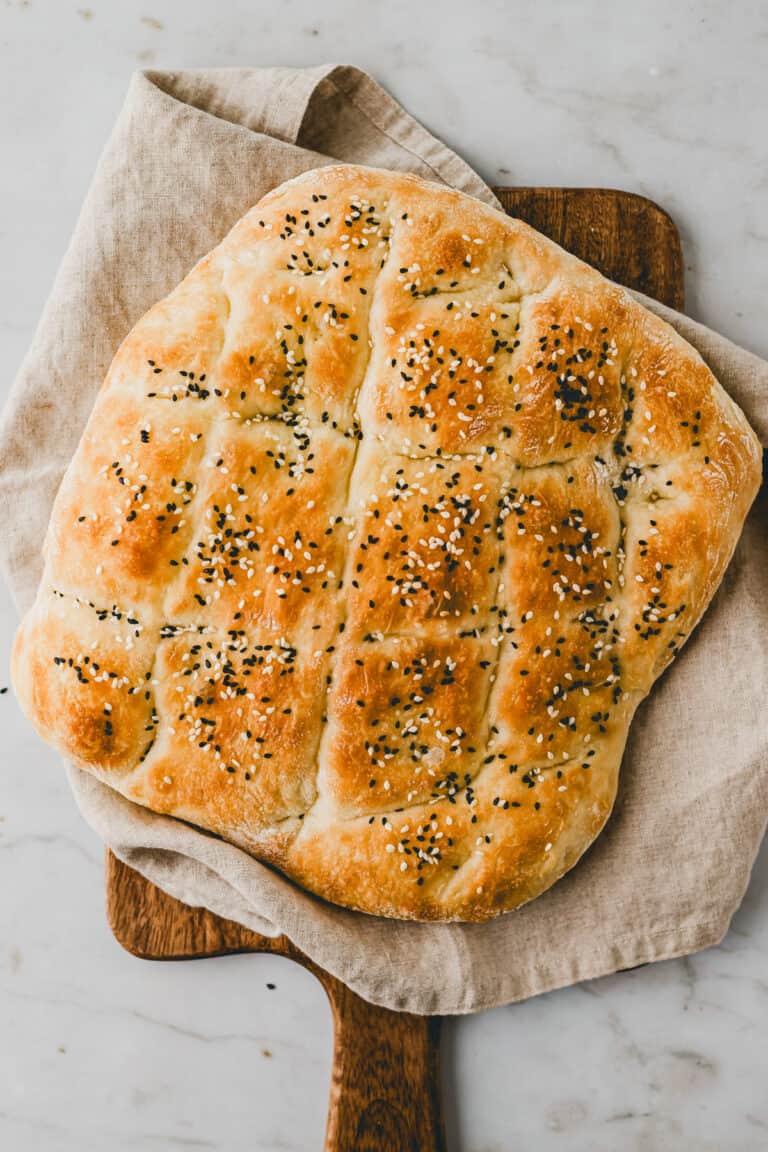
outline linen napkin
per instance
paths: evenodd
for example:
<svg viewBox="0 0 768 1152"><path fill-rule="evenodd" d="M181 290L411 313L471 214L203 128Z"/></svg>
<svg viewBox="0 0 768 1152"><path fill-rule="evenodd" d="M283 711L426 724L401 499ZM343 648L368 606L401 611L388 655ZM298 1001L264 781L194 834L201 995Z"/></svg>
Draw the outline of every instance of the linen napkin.
<svg viewBox="0 0 768 1152"><path fill-rule="evenodd" d="M768 552L764 495L755 505L718 595L690 642L640 709L631 729L615 810L605 831L577 867L546 894L520 910L483 925L426 925L385 920L331 907L237 849L180 822L142 810L78 769L68 768L72 789L85 818L117 856L174 896L271 935L284 933L312 959L372 1002L417 1013L463 1013L515 1001L555 987L704 948L721 940L745 890L768 813L768 665L765 638L768 621ZM10 394L0 429L0 560L20 611L31 604L42 569L40 550L56 488L78 441L109 363L121 340L148 307L169 292L250 206L274 186L306 169L341 161L415 172L496 205L492 191L458 156L428 133L371 78L356 68L335 66L308 70L270 69L138 73L100 162L34 340ZM695 346L765 440L768 433L768 365L697 323L640 296Z"/></svg>

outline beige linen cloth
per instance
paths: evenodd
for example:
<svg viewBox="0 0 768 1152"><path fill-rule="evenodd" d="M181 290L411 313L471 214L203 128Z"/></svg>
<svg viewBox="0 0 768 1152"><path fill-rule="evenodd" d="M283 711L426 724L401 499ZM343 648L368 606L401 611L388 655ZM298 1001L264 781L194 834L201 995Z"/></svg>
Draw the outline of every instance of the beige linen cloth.
<svg viewBox="0 0 768 1152"><path fill-rule="evenodd" d="M695 635L636 716L622 770L619 797L608 827L580 864L548 893L522 909L485 925L424 925L371 918L322 903L234 847L183 824L138 808L87 775L70 767L71 786L86 820L119 857L180 900L205 907L265 934L285 933L308 955L371 1002L419 1013L463 1013L519 1000L549 989L706 947L720 941L743 895L768 812L768 671L765 648L768 611L768 568L765 503L754 508L722 587ZM286 178L334 159L415 172L495 204L493 193L467 165L415 121L368 76L349 66L306 71L282 69L137 74L98 168L33 344L12 390L0 433L0 549L2 562L20 610L31 604L42 567L40 549L55 491L88 417L95 395L118 344L146 309L169 291L259 197ZM643 299L693 343L766 440L768 365L683 316Z"/></svg>

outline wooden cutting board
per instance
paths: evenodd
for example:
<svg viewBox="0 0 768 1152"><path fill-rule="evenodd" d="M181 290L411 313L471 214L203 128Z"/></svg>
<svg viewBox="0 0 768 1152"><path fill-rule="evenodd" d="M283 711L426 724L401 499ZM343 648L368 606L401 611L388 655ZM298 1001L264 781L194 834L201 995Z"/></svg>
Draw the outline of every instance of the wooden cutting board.
<svg viewBox="0 0 768 1152"><path fill-rule="evenodd" d="M335 1034L332 1081L325 1149L331 1152L444 1152L445 1140L440 1099L439 1060L439 1019L393 1012L366 1003L329 974L318 968L285 938L268 939L204 910L188 908L159 890L107 852L107 913L114 936L131 954L148 959L194 959L239 952L272 952L296 961L315 974L326 990L333 1012ZM637 289L679 310L684 304L684 275L680 238L674 223L662 209L643 197L619 191L598 189L496 188L506 212L523 219L614 280Z"/></svg>

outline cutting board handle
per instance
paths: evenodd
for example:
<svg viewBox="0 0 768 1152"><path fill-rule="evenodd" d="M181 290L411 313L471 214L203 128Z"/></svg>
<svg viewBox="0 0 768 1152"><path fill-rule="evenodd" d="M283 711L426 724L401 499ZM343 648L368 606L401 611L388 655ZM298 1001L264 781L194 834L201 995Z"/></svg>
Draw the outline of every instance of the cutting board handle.
<svg viewBox="0 0 768 1152"><path fill-rule="evenodd" d="M334 1021L334 1055L325 1152L445 1152L444 1129L440 1098L439 1049L440 1019L391 1011L366 1002L324 972L321 977L331 1004Z"/></svg>

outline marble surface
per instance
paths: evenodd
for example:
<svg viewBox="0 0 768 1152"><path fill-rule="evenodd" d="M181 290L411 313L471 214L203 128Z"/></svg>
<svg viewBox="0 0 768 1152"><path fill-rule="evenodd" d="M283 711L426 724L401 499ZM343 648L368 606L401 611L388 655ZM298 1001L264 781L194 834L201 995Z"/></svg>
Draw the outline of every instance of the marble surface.
<svg viewBox="0 0 768 1152"><path fill-rule="evenodd" d="M409 2L217 0L90 0L87 6L56 0L0 0L0 153L4 158L0 195L0 401L25 350L132 69L142 67L353 62L371 70L413 113L467 156L490 182L618 186L647 194L669 209L684 234L690 312L755 351L768 356L765 304L768 294L768 9L761 0L627 3ZM60 766L24 724L10 692L0 697L0 1146L12 1152L197 1149L305 1152L322 1147L331 1050L331 1018L319 987L307 973L277 958L251 956L175 966L150 965L125 955L110 937L103 914L102 849L74 810ZM446 1025L444 1064L450 1152L504 1152L535 1147L542 1152L747 1152L768 1147L768 982L764 960L768 946L768 852L761 853L742 909L723 945L704 954L623 974ZM8 596L0 590L0 687L8 684L8 654L15 618Z"/></svg>

